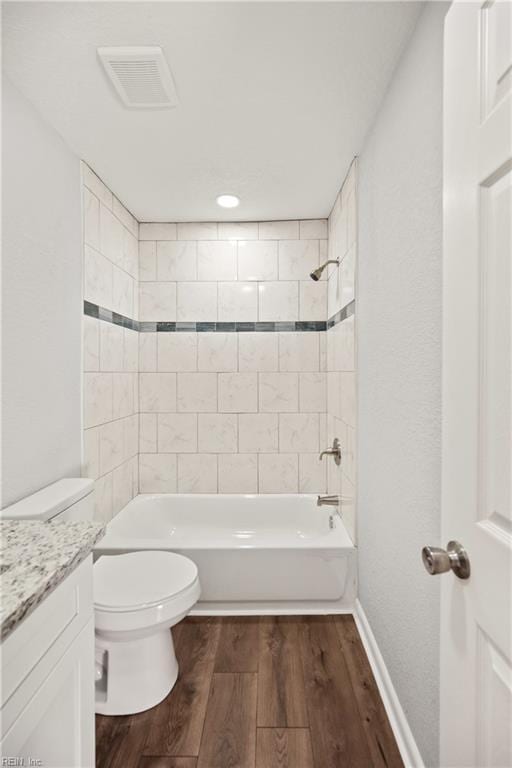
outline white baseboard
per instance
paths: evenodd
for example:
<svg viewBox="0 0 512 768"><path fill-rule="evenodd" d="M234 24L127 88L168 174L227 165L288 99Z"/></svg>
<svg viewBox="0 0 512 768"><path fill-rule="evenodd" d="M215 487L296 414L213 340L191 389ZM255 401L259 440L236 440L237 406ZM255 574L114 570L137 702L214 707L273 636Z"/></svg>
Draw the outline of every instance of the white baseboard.
<svg viewBox="0 0 512 768"><path fill-rule="evenodd" d="M383 658L378 647L377 642L360 602L356 600L354 612L354 617L380 693L385 709L399 749L406 768L425 768L424 763L390 677Z"/></svg>
<svg viewBox="0 0 512 768"><path fill-rule="evenodd" d="M341 614L353 614L354 610L353 602L343 601L313 601L251 601L239 602L235 601L217 602L211 602L199 601L190 612L190 616L241 616L264 615L318 615Z"/></svg>

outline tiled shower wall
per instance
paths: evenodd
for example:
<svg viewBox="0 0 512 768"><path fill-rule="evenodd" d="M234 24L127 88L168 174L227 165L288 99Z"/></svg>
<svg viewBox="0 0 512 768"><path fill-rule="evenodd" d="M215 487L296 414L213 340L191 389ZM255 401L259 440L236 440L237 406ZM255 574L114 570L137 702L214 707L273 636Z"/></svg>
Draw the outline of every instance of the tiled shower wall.
<svg viewBox="0 0 512 768"><path fill-rule="evenodd" d="M138 492L138 332L108 321L114 317L112 313L135 319L138 311L138 223L88 167L82 163L83 195L84 259L83 278L84 300L103 309L106 320L84 315L83 322L84 409L83 418L84 452L83 475L95 479L96 503L96 517L108 521Z"/></svg>
<svg viewBox="0 0 512 768"><path fill-rule="evenodd" d="M348 530L355 540L355 357L354 353L356 229L356 168L353 164L328 220L245 223L183 223L139 224L104 185L84 164L84 416L84 474L96 479L97 517L108 520L138 492L285 493L341 493L342 511ZM339 437L344 455L340 469L329 458L320 464L317 454ZM341 258L341 268L331 268L318 283L310 280L309 273L327 258Z"/></svg>
<svg viewBox="0 0 512 768"><path fill-rule="evenodd" d="M328 492L340 495L342 500L341 509L343 520L352 539L356 541L356 384L356 346L355 337L356 309L355 296L357 253L357 204L356 200L357 164L355 159L349 171L329 217L329 259L340 259L340 267L330 268L328 280L327 337L327 439L330 445L336 436L342 445L342 461L339 468L331 460L328 465ZM332 318L336 318L337 322L333 325Z"/></svg>
<svg viewBox="0 0 512 768"><path fill-rule="evenodd" d="M327 224L326 220L249 223L140 224L140 492L280 493L323 492L326 488L326 464L318 462L318 453L326 441L325 413L326 409L325 332L318 330L325 322L327 307L327 281L312 282L308 275L327 255Z"/></svg>

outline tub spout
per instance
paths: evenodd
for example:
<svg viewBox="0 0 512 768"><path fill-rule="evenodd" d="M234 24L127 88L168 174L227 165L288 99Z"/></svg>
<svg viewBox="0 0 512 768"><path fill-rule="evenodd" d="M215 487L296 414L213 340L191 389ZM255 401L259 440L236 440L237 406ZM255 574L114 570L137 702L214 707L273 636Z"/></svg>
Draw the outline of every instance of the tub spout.
<svg viewBox="0 0 512 768"><path fill-rule="evenodd" d="M340 504L340 497L337 495L323 495L325 496L318 495L317 500L317 506L321 506L325 505L330 506L334 506L338 507Z"/></svg>

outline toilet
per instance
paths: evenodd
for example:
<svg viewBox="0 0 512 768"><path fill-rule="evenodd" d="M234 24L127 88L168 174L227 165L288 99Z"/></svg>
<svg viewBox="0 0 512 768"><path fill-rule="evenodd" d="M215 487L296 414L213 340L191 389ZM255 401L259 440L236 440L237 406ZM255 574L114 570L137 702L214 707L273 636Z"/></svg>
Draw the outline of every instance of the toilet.
<svg viewBox="0 0 512 768"><path fill-rule="evenodd" d="M105 715L122 715L138 713L154 706L164 699L172 689L178 677L178 667L170 629L187 615L199 598L200 586L197 566L188 558L169 551L145 551L100 556L93 566L94 587L96 712ZM94 508L94 481L81 478L75 479L65 478L2 510L2 519L75 521L92 519Z"/></svg>
<svg viewBox="0 0 512 768"><path fill-rule="evenodd" d="M181 555L162 551L140 551L126 554L100 557L94 566L94 600L96 651L96 712L105 715L131 714L151 708L164 699L172 689L178 676L178 667L170 629L187 615L199 598L200 588L197 567L191 560Z"/></svg>

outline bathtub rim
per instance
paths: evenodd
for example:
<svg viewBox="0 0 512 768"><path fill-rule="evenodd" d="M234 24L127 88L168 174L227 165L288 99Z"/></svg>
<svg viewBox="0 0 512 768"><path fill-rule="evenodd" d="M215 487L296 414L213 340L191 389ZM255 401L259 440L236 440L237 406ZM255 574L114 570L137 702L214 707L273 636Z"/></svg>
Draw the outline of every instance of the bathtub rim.
<svg viewBox="0 0 512 768"><path fill-rule="evenodd" d="M279 538L274 542L269 539L246 543L222 534L223 528L212 529L212 539L205 541L194 541L194 535L192 531L188 541L179 538L174 541L170 538L158 538L131 536L124 536L111 530L111 525L127 510L134 506L138 499L145 501L153 499L171 498L177 500L184 498L206 501L211 498L250 499L261 499L270 501L295 498L311 501L316 498L316 494L194 494L152 493L150 494L139 494L127 503L107 525L105 536L96 544L95 551L99 553L131 551L135 548L147 550L168 550L180 552L185 549L229 551L241 549L252 550L312 550L316 552L320 550L345 552L357 550L356 546L351 539L342 517L334 507L328 514L332 514L335 528L331 531L302 539L295 532L290 531L289 538L280 534Z"/></svg>

